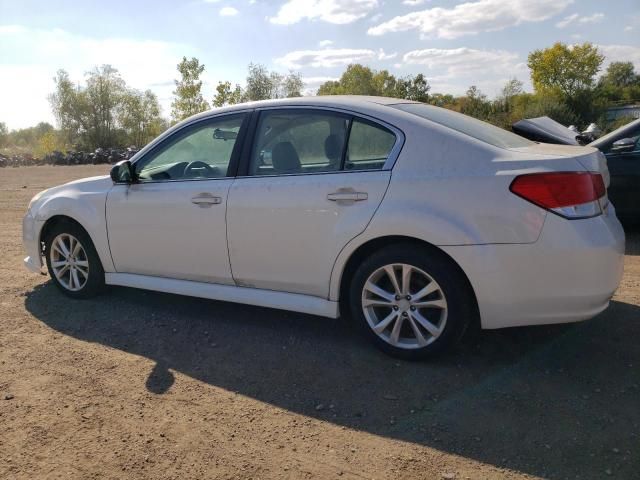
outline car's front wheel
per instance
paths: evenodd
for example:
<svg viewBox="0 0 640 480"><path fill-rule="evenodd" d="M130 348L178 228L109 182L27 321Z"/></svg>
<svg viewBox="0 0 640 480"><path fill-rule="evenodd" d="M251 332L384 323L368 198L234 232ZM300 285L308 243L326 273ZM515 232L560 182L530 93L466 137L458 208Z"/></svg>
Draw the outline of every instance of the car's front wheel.
<svg viewBox="0 0 640 480"><path fill-rule="evenodd" d="M445 255L433 249L422 249L411 243L391 246L375 253L362 263L354 275L350 291L350 300L352 315L377 346L389 354L406 359L420 358L440 352L460 338L476 311L473 294L464 275Z"/></svg>
<svg viewBox="0 0 640 480"><path fill-rule="evenodd" d="M53 227L45 240L45 249L46 261L49 273L53 281L60 290L67 295L76 298L88 298L98 293L104 287L104 272L99 257L89 236L80 226L70 222L60 222Z"/></svg>

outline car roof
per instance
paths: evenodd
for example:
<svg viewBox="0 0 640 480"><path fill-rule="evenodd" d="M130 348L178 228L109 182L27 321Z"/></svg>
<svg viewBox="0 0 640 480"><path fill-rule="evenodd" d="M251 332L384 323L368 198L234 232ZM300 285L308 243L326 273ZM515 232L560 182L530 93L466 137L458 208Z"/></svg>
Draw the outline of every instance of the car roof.
<svg viewBox="0 0 640 480"><path fill-rule="evenodd" d="M414 101L396 98L387 97L356 95L329 95L325 96L312 96L253 101L217 108L203 112L195 116L196 118L201 117L206 117L218 114L249 109L269 107L306 106L320 106L338 108L343 108L349 110L370 109L373 107L385 106L406 103L420 103Z"/></svg>

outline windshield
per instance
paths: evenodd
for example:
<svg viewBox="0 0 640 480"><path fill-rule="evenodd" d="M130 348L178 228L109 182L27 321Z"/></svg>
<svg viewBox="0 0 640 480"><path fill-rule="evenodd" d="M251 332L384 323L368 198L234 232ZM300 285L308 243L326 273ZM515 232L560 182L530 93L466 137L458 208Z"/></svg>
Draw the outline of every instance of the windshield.
<svg viewBox="0 0 640 480"><path fill-rule="evenodd" d="M504 148L514 148L525 147L533 145L534 143L513 133L490 124L456 112L442 108L419 103L405 103L392 105L391 107L410 113L450 128L497 147Z"/></svg>

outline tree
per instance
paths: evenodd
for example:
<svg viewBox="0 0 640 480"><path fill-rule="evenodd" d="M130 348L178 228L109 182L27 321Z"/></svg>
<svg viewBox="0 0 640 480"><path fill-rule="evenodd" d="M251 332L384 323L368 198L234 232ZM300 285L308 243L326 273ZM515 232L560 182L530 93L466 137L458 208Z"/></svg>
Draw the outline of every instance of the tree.
<svg viewBox="0 0 640 480"><path fill-rule="evenodd" d="M80 87L72 83L66 70L59 69L54 77L55 91L48 98L58 125L62 132L67 144L74 144L78 142L81 136L86 130L86 119L87 115L85 98Z"/></svg>
<svg viewBox="0 0 640 480"><path fill-rule="evenodd" d="M0 122L0 148L2 148L6 146L8 142L8 140L9 132L5 122Z"/></svg>
<svg viewBox="0 0 640 480"><path fill-rule="evenodd" d="M558 42L551 47L530 53L528 57L528 65L531 71L531 78L536 92L540 93L553 92L558 93L565 99L572 99L578 92L593 88L596 75L600 70L604 57L597 48L590 43L579 45L571 46Z"/></svg>
<svg viewBox="0 0 640 480"><path fill-rule="evenodd" d="M165 122L160 115L161 109L156 95L150 89L143 92L134 89L130 89L124 94L123 99L119 112L119 122L126 134L126 144L140 146L144 145L154 138L166 128Z"/></svg>
<svg viewBox="0 0 640 480"><path fill-rule="evenodd" d="M622 88L640 84L640 76L636 74L633 62L611 62L608 67L605 74L601 78L602 83Z"/></svg>
<svg viewBox="0 0 640 480"><path fill-rule="evenodd" d="M322 84L318 90L317 95L369 95L394 97L424 102L428 101L430 87L424 75L409 76L399 79L386 70L377 71L360 64L351 64L345 70L338 81L328 81Z"/></svg>
<svg viewBox="0 0 640 480"><path fill-rule="evenodd" d="M292 97L299 97L304 87L304 83L299 73L290 72L288 75L283 75L274 71L269 72L264 65L250 63L248 67L248 73L246 81L246 87L243 96L243 101L250 101Z"/></svg>
<svg viewBox="0 0 640 480"><path fill-rule="evenodd" d="M216 94L213 100L213 107L220 107L228 105L233 105L241 102L242 100L243 93L240 85L236 84L234 89L232 91L231 84L228 80L224 82L219 82L216 88Z"/></svg>
<svg viewBox="0 0 640 480"><path fill-rule="evenodd" d="M183 56L183 60L177 65L177 69L181 75L181 80L175 80L176 89L173 93L175 97L172 103L172 118L177 122L195 114L209 109L209 105L202 95L202 82L200 78L206 67L199 62L198 58L193 57L189 60Z"/></svg>
<svg viewBox="0 0 640 480"><path fill-rule="evenodd" d="M404 99L426 103L429 101L429 96L430 86L425 76L421 73L415 76L408 76L398 81L395 94L393 96Z"/></svg>
<svg viewBox="0 0 640 480"><path fill-rule="evenodd" d="M598 96L610 102L637 102L640 98L640 75L636 74L633 62L612 62L608 67L605 73L600 79L598 83Z"/></svg>
<svg viewBox="0 0 640 480"><path fill-rule="evenodd" d="M102 65L101 67L97 67L88 73L87 86L83 93L86 98L86 113L87 117L85 125L89 139L93 145L106 148L116 145L116 117L126 91L126 86L117 69L109 65Z"/></svg>
<svg viewBox="0 0 640 480"><path fill-rule="evenodd" d="M492 109L491 102L488 101L487 96L478 89L477 86L473 85L467 90L465 97L458 98L459 111L464 114L480 119L484 120L488 119Z"/></svg>
<svg viewBox="0 0 640 480"><path fill-rule="evenodd" d="M37 145L34 150L36 157L42 158L51 153L55 151L62 151L66 149L66 146L63 141L59 136L57 132L52 129L43 134L38 140Z"/></svg>
<svg viewBox="0 0 640 480"><path fill-rule="evenodd" d="M528 61L535 92L540 95L554 99L555 102L563 104L575 115L579 124L585 125L599 118L604 111L605 103L595 88L595 78L601 67L604 57L595 46L589 43L585 43L581 45L569 46L562 43L556 43L551 47L541 50L537 50L529 54Z"/></svg>
<svg viewBox="0 0 640 480"><path fill-rule="evenodd" d="M304 83L300 74L301 73L289 72L290 73L282 78L281 85L281 92L283 97L287 98L298 97L302 97L302 92L304 88Z"/></svg>
<svg viewBox="0 0 640 480"><path fill-rule="evenodd" d="M246 80L245 99L251 101L268 99L273 98L274 88L272 77L263 65L250 63L248 67L248 74Z"/></svg>

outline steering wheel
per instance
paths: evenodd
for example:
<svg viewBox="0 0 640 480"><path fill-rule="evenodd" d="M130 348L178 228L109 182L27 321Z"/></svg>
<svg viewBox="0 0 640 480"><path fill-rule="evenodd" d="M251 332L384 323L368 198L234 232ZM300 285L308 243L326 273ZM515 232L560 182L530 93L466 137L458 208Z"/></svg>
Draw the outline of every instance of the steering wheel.
<svg viewBox="0 0 640 480"><path fill-rule="evenodd" d="M188 163L184 169L183 173L183 177L188 178L207 178L211 176L215 176L216 171L213 167L204 161L197 160Z"/></svg>

